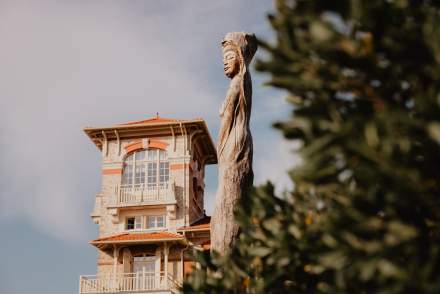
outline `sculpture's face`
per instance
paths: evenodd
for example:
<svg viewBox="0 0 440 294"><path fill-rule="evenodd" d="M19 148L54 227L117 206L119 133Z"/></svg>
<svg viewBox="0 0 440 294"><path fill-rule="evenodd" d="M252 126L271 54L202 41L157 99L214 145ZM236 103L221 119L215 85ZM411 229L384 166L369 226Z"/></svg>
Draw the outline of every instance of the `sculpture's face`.
<svg viewBox="0 0 440 294"><path fill-rule="evenodd" d="M237 74L239 70L239 59L235 51L231 50L227 50L223 55L224 71L226 76L230 78L234 77Z"/></svg>

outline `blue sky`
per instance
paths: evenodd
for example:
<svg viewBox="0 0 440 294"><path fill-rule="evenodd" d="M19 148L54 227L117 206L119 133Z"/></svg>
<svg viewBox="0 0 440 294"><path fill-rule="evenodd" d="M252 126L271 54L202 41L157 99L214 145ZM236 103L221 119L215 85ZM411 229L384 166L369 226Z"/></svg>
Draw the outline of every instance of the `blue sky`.
<svg viewBox="0 0 440 294"><path fill-rule="evenodd" d="M77 293L79 274L95 274L96 250L87 242L96 237L97 227L88 216L93 207L95 194L100 190L100 154L81 129L87 126L114 124L147 118L159 112L161 116L185 119L203 117L207 122L213 137L217 138L219 121L218 110L228 86L228 79L224 78L220 47L221 38L229 31L253 31L258 37L273 38L265 16L272 8L272 0L225 0L221 1L181 0L165 0L161 1L117 0L94 1L88 0L0 0L0 155L1 164L0 171L0 294L52 294ZM283 93L262 86L267 77L253 71L254 96L251 122L254 140L254 171L256 185L270 178L282 189L290 184L284 172L296 159L292 154L290 145L270 126L274 121L288 116L290 108L283 100ZM217 181L216 166L207 168L206 210L211 214Z"/></svg>

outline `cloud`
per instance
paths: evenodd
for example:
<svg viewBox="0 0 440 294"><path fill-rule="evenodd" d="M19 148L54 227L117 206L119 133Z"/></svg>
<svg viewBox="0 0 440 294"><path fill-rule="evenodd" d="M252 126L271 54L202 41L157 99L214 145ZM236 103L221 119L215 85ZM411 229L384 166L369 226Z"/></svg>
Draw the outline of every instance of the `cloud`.
<svg viewBox="0 0 440 294"><path fill-rule="evenodd" d="M199 1L170 1L166 2L134 1L62 1L0 0L0 62L2 66L0 70L0 161L0 218L20 218L32 224L38 230L65 240L82 240L89 237L94 227L88 217L94 202L94 194L100 190L100 157L97 150L80 130L87 125L111 124L140 119L153 115L158 111L161 115L179 118L205 117L215 136L218 126L218 108L224 96L228 81L223 77L219 43L225 32L236 30L259 31L268 5L251 1L214 1L200 5ZM261 177L267 174L274 175L275 168L256 157L256 166L263 167ZM276 152L273 162L286 160ZM210 175L215 178L215 171Z"/></svg>
<svg viewBox="0 0 440 294"><path fill-rule="evenodd" d="M64 239L83 239L90 224L85 207L90 210L94 195L90 191L97 191L100 180L96 174L99 170L99 155L80 130L87 124L118 123L151 115L157 111L168 115L182 117L193 117L199 112L192 105L209 110L215 107L215 99L205 99L213 95L209 90L198 83L185 68L186 61L182 60L175 48L164 45L160 32L152 25L137 25L136 22L149 21L134 11L113 3L103 7L91 4L86 5L51 2L7 2L0 16L0 36L4 42L0 50L0 77L2 152L0 211L1 216L25 218L39 229Z"/></svg>
<svg viewBox="0 0 440 294"><path fill-rule="evenodd" d="M291 107L284 99L285 93L278 91L271 90L263 89L258 92L258 97L256 97L256 110L253 119L253 132L257 134L254 138L254 160L255 180L255 184L259 185L264 183L268 180L275 184L276 192L279 194L285 190L289 190L293 188L293 184L287 172L297 165L299 161L299 156L294 152L297 148L297 144L282 137L282 133L271 126L274 122L286 120L289 116L291 111Z"/></svg>

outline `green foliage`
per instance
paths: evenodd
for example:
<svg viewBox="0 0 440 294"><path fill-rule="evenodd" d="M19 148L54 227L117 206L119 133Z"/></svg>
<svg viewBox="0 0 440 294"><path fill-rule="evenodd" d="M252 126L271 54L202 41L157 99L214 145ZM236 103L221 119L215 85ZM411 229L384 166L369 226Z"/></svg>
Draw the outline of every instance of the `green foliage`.
<svg viewBox="0 0 440 294"><path fill-rule="evenodd" d="M257 62L257 70L271 74L268 85L288 91L293 110L291 118L275 125L288 139L300 142L301 165L289 172L296 188L285 195L275 195L273 186L269 183L252 191L242 202L237 212L237 219L243 231L228 256L197 255L201 266L186 282L183 291L188 293L440 293L440 100L440 3L436 1L397 0L283 1L275 1L275 12L268 17L276 36L274 45L260 40L260 46L268 53L269 59Z"/></svg>

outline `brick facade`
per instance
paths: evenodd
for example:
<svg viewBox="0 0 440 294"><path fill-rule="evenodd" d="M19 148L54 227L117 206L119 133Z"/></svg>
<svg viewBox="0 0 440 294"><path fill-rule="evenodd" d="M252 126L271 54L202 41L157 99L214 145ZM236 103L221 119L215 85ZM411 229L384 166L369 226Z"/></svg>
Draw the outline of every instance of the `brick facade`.
<svg viewBox="0 0 440 294"><path fill-rule="evenodd" d="M209 244L209 222L191 232L192 224L205 218L204 209L204 172L206 164L216 163L215 150L204 120L182 121L158 118L105 128L87 128L85 131L101 151L102 161L102 180L101 191L96 195L94 210L91 215L99 230L99 237L90 243L98 248L97 277L106 277L120 273L133 273L135 256L156 256L155 270L159 273L164 272L173 279L181 282L186 268L191 268L185 261L190 243L203 249L202 244ZM126 158L135 151L157 149L166 151L169 174L167 189L157 187L158 191L148 195L133 189L129 191L122 185ZM165 226L155 229L145 228L147 220L158 216L165 216ZM127 228L128 217L142 220L142 229L132 230ZM137 236L113 237L123 233L131 234L143 232L146 240L133 238ZM165 238L174 234L182 238ZM157 231L171 233L160 235Z"/></svg>

